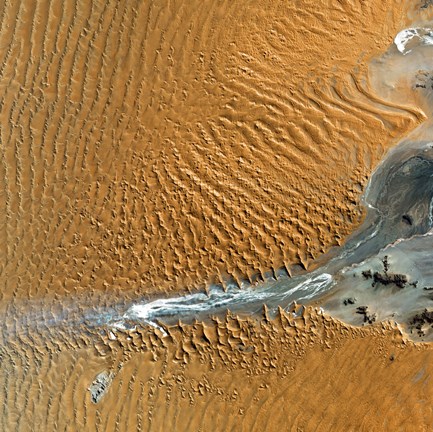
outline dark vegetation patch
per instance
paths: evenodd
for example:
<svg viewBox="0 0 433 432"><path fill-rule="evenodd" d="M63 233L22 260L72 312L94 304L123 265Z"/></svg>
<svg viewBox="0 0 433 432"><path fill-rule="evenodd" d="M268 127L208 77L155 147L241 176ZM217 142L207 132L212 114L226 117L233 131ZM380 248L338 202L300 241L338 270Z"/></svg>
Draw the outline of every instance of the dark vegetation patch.
<svg viewBox="0 0 433 432"><path fill-rule="evenodd" d="M402 216L402 221L411 226L413 225L413 220L411 216L406 214Z"/></svg>
<svg viewBox="0 0 433 432"><path fill-rule="evenodd" d="M350 305L352 305L356 303L356 298L352 297L348 298L343 301L343 303L345 306Z"/></svg>
<svg viewBox="0 0 433 432"><path fill-rule="evenodd" d="M366 279L373 279L372 286L374 287L378 285L385 285L383 286L392 285L396 286L399 288L404 288L408 283L408 279L406 275L397 273L389 273L390 265L388 261L388 256L385 256L382 261L383 265L383 272L373 272L369 269L362 272L363 277ZM415 282L410 285L416 286L417 282Z"/></svg>
<svg viewBox="0 0 433 432"><path fill-rule="evenodd" d="M415 314L409 322L409 325L412 333L414 328L415 329L420 337L425 336L425 332L422 328L426 325L430 326L430 328L433 328L433 311L429 311L428 309L423 309L425 310L416 314Z"/></svg>
<svg viewBox="0 0 433 432"><path fill-rule="evenodd" d="M372 314L368 312L368 306L359 306L358 308L357 306L356 313L362 315L363 315L363 319L364 323L372 324L376 321L377 315L374 313Z"/></svg>

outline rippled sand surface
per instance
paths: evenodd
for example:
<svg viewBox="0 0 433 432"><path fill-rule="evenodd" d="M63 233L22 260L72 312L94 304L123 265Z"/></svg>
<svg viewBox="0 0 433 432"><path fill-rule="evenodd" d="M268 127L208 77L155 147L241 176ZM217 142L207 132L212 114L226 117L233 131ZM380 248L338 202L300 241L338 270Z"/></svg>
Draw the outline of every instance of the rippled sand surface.
<svg viewBox="0 0 433 432"><path fill-rule="evenodd" d="M370 175L386 151L425 118L426 100L411 93L389 98L376 79L380 64L366 70L372 58L386 51L400 31L430 13L429 2L414 6L402 1L187 1L36 1L0 1L0 245L0 315L4 324L0 337L0 429L5 431L260 430L428 430L431 424L431 346L408 342L396 324L382 323L363 328L354 328L311 308L281 311L276 318L245 318L221 315L210 321L173 325L106 327L111 313L128 310L132 298L197 289L216 284L250 284L269 272L290 274L316 266L314 260L343 241L364 220L360 197ZM395 87L407 85L391 72Z"/></svg>
<svg viewBox="0 0 433 432"><path fill-rule="evenodd" d="M2 2L0 38L1 137L2 268L3 298L118 288L146 292L195 288L231 277L244 280L271 269L299 265L307 267L311 260L339 242L359 224L363 215L357 201L369 174L390 144L420 121L420 112L386 106L371 93L365 71L365 61L388 45L402 25L406 12L404 2L378 1L341 3L325 2L194 2L56 1Z"/></svg>
<svg viewBox="0 0 433 432"><path fill-rule="evenodd" d="M30 336L0 348L2 356L0 384L9 391L1 394L1 430L46 431L197 431L204 430L227 431L327 431L331 430L382 431L417 431L430 429L432 414L431 404L433 352L431 346L407 342L398 328L388 323L355 329L308 307L298 318L282 311L276 319L244 320L230 315L206 324L184 325L165 328L167 335L141 327L131 333L119 331L114 335L81 334L80 338L54 331L49 337ZM94 403L94 396L99 394L98 402Z"/></svg>

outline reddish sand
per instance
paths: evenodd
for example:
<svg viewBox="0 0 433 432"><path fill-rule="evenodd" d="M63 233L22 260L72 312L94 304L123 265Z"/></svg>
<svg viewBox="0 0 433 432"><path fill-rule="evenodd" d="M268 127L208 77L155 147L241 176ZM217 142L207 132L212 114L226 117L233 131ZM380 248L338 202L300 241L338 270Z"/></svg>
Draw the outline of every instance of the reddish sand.
<svg viewBox="0 0 433 432"><path fill-rule="evenodd" d="M355 329L322 315L311 308L303 316L295 320L285 313L273 321L264 319L260 322L230 317L207 324L183 325L167 329L169 336L165 337L148 329L139 329L131 333L116 332L116 339L83 333L77 337L56 334L55 340L38 336L31 339L24 337L7 347L7 354L2 356L0 383L7 392L1 394L3 411L0 420L0 430L41 431L208 431L397 431L429 431L433 420L431 379L433 371L433 351L432 346L405 341L398 328L385 324ZM91 399L90 387L95 377L104 372L113 379L96 405Z"/></svg>
<svg viewBox="0 0 433 432"><path fill-rule="evenodd" d="M8 310L1 347L0 430L41 431L254 431L430 430L433 419L431 404L433 387L429 385L433 356L431 346L406 343L398 330L386 324L357 330L310 310L296 322L284 313L276 320L258 322L235 318L168 329L168 338L146 327L130 334L99 332L78 324L62 330L52 324L72 317L46 305L100 292L115 303L129 296L198 288L231 277L246 281L270 269L307 267L332 246L338 244L363 221L359 198L370 174L387 149L424 119L413 98L384 102L377 94L366 69L370 58L386 50L396 33L409 24L407 2L395 0L343 1L234 1L37 0L21 2L0 1L0 244L0 312ZM25 300L37 302L42 321L36 321L22 305ZM93 404L89 388L97 389L99 401Z"/></svg>
<svg viewBox="0 0 433 432"><path fill-rule="evenodd" d="M2 3L1 9L0 54L1 144L0 184L2 261L2 296L5 301L14 296L39 296L118 288L150 293L198 287L230 277L247 279L268 270L299 265L304 267L335 244L339 244L363 219L358 200L369 175L388 147L421 120L422 114L413 109L388 106L371 92L365 75L368 58L385 50L405 22L407 10L403 1L292 2L270 1L205 2L53 1L48 5L43 1Z"/></svg>

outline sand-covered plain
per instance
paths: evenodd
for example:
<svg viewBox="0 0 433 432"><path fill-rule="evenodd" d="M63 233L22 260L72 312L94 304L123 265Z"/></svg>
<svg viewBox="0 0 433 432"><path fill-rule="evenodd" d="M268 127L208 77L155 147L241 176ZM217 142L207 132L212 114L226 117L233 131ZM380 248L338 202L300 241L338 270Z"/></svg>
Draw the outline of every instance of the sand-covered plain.
<svg viewBox="0 0 433 432"><path fill-rule="evenodd" d="M361 328L353 328L309 308L295 320L292 313L282 312L275 320L238 318L230 315L211 322L174 326L165 329L167 336L144 327L131 332L117 331L115 335L83 332L76 335L52 333L53 338L40 336L22 337L1 347L2 361L0 384L8 392L1 392L1 429L7 431L201 431L429 431L433 418L431 404L433 389L431 382L433 359L433 346L406 341L398 327L388 323ZM96 378L102 383L101 374L107 378L108 386L96 386L102 396L94 404L90 389Z"/></svg>
<svg viewBox="0 0 433 432"><path fill-rule="evenodd" d="M433 352L430 345L408 342L397 327L387 323L356 329L308 308L299 319L284 311L275 320L222 317L210 322L166 327L167 336L147 326L130 332L91 327L67 310L73 299L97 292L115 303L138 296L199 288L231 278L244 282L272 269L310 268L316 258L345 239L363 220L360 196L369 176L386 151L425 118L411 95L388 102L381 99L366 67L373 56L384 52L417 11L405 1L167 1L37 0L20 2L0 1L0 314L6 319L0 339L0 429L7 431L128 431L159 430L192 431L429 430L432 420L430 376ZM38 305L40 319L34 320L26 304ZM95 403L89 388L98 389Z"/></svg>
<svg viewBox="0 0 433 432"><path fill-rule="evenodd" d="M405 1L303 1L169 2L58 0L2 3L0 10L0 84L1 108L0 221L2 299L116 289L150 293L198 288L230 278L247 281L270 269L305 267L335 244L339 244L363 219L358 199L372 170L388 148L423 119L422 113L413 108L386 104L370 90L366 67L368 60L391 45L393 36L404 26L408 9Z"/></svg>

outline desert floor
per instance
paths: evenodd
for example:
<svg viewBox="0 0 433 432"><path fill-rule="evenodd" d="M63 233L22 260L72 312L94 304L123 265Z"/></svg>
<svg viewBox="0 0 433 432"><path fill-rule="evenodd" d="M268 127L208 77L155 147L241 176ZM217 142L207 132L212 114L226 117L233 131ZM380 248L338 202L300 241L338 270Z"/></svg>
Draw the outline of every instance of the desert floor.
<svg viewBox="0 0 433 432"><path fill-rule="evenodd" d="M65 299L97 293L114 302L142 296L201 290L213 284L253 282L267 272L283 269L289 274L314 267L316 259L339 244L362 223L364 212L360 199L370 175L386 152L426 118L417 96L409 93L398 100L386 101L372 82L368 69L371 59L387 50L400 30L432 13L429 2L414 5L402 0L334 1L217 1L35 0L22 2L0 1L0 245L0 311L5 322L0 341L1 431L113 431L154 430L193 431L428 430L433 420L431 374L433 351L429 345L410 343L395 324L383 323L363 328L351 327L309 306L298 318L283 310L277 318L222 316L209 321L165 327L164 333L148 327L113 333L69 317ZM36 303L40 313L36 321L27 305Z"/></svg>

